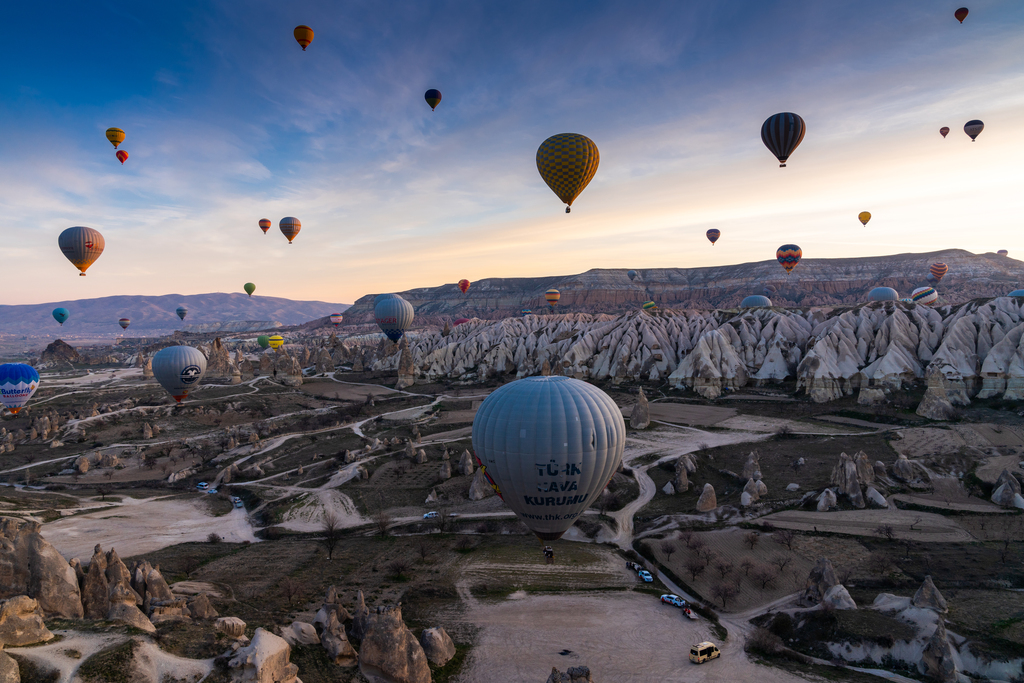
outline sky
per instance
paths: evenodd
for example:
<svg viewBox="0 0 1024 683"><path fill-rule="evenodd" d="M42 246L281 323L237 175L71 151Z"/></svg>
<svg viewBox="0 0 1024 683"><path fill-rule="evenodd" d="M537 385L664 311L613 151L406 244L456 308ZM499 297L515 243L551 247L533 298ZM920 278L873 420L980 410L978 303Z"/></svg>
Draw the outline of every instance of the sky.
<svg viewBox="0 0 1024 683"><path fill-rule="evenodd" d="M784 243L798 243L806 258L867 256L955 248L1024 256L1020 218L1024 210L1024 4L1017 0L973 2L962 26L953 16L958 2L912 1L550 2L341 2L55 2L43 16L27 2L7 7L0 31L0 229L4 284L0 305L130 294L233 292L254 281L258 294L345 303L367 294L486 278L568 275L594 268L700 267L766 260ZM535 150L550 134L584 133L601 149L600 167L569 213L537 174ZM784 170L759 140L762 121L781 110L801 114L807 134ZM83 279L56 247L60 231L79 224L102 231L107 249ZM112 125L125 129L128 160L122 167L103 132ZM276 228L281 217L298 216L304 227L291 246ZM304 53L291 35L298 24L311 25L316 37ZM962 131L969 119L982 119L987 127L974 144ZM441 90L444 99L433 113L422 98L428 87ZM723 232L714 248L703 235L712 226ZM855 218L863 209L874 214L866 228ZM264 216L275 224L266 236L257 227Z"/></svg>

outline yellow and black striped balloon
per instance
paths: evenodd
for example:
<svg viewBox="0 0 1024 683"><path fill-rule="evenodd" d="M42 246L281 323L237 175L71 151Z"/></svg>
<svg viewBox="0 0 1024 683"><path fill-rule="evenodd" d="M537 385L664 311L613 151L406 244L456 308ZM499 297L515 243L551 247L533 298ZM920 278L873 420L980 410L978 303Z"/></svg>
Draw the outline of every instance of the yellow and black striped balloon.
<svg viewBox="0 0 1024 683"><path fill-rule="evenodd" d="M120 143L123 142L126 136L124 130L114 127L106 129L105 136L116 149Z"/></svg>
<svg viewBox="0 0 1024 683"><path fill-rule="evenodd" d="M566 205L567 214L575 198L585 189L596 173L600 160L599 150L595 143L584 135L570 133L553 135L543 142L538 149L536 159L538 170L543 180Z"/></svg>

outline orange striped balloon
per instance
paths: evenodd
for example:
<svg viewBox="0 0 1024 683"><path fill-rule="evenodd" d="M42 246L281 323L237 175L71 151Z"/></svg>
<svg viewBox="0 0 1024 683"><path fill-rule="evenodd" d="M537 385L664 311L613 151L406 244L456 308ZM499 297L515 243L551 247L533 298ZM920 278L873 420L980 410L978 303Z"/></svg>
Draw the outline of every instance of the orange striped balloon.
<svg viewBox="0 0 1024 683"><path fill-rule="evenodd" d="M931 265L929 269L930 272L934 277L937 281L941 280L944 275L948 272L948 266L943 263L939 262Z"/></svg>
<svg viewBox="0 0 1024 683"><path fill-rule="evenodd" d="M469 288L471 284L467 279L462 279L458 282L458 286L461 292L465 294Z"/></svg>
<svg viewBox="0 0 1024 683"><path fill-rule="evenodd" d="M294 29L293 34L296 40L301 45L303 52L310 45L314 37L314 32L309 26L303 25L299 25Z"/></svg>
<svg viewBox="0 0 1024 683"><path fill-rule="evenodd" d="M259 226L265 235L271 227L273 223L268 219L264 218L259 220Z"/></svg>
<svg viewBox="0 0 1024 683"><path fill-rule="evenodd" d="M280 220L279 227L281 231L288 239L288 243L291 244L293 239L298 235L301 229L301 222L296 217L286 217Z"/></svg>
<svg viewBox="0 0 1024 683"><path fill-rule="evenodd" d="M777 251L777 259L787 273L791 273L800 261L802 257L802 251L799 246L792 244L788 244L780 247Z"/></svg>
<svg viewBox="0 0 1024 683"><path fill-rule="evenodd" d="M550 307L554 309L558 302L560 298L560 293L558 289L552 288L545 291L545 299Z"/></svg>

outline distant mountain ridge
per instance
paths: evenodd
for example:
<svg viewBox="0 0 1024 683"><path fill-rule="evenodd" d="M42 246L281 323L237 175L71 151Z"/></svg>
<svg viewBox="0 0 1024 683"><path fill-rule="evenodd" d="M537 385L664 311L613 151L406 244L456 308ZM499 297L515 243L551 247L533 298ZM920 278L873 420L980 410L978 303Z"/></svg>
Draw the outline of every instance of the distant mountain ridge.
<svg viewBox="0 0 1024 683"><path fill-rule="evenodd" d="M637 269L638 277L630 282L626 269L595 269L576 275L529 278L489 278L474 282L464 295L455 283L398 292L416 308L416 327L458 317L492 319L518 315L523 308L542 314L548 310L543 294L549 287L560 289L559 313L617 313L638 309L647 300L665 308L712 310L734 308L749 294L762 294L766 284L779 289L770 297L777 306L810 306L853 305L867 301L869 291L876 286L894 287L902 297L909 297L914 288L927 285L928 266L939 261L949 265L948 273L937 286L941 303L958 303L981 297L1001 296L1024 285L1024 262L994 253L976 254L958 248L940 251L842 259L804 258L789 276L775 260L724 266L685 268ZM372 322L373 293L360 297L346 313L346 324Z"/></svg>
<svg viewBox="0 0 1024 683"><path fill-rule="evenodd" d="M282 325L296 325L347 309L350 305L317 301L297 301L284 298L255 295L251 298L242 293L211 293L195 295L116 296L28 305L0 305L0 334L25 336L114 337L122 334L117 320L125 316L132 321L125 336L161 336L193 326L201 326L220 329L240 329L236 323L265 323L267 328ZM61 328L52 316L52 309L65 306L70 312L70 317ZM180 320L175 312L181 304L189 309L184 321Z"/></svg>

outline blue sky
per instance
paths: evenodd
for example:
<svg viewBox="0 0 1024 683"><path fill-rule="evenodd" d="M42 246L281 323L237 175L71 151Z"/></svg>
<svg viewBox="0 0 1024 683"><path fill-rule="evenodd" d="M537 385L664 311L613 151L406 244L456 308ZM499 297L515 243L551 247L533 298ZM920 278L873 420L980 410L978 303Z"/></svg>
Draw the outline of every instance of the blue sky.
<svg viewBox="0 0 1024 683"><path fill-rule="evenodd" d="M14 304L109 295L239 291L245 281L257 282L257 294L348 303L366 293L484 278L568 274L596 267L692 267L768 259L782 242L797 242L807 258L873 255L956 247L982 252L1005 248L1022 257L1024 121L1024 3L974 2L963 26L951 16L957 3L915 2L408 2L56 3L45 18L25 3L8 8L1 31L4 67L0 74L0 214L4 260L23 269L7 280L0 303ZM601 167L568 216L537 174L533 155L541 141L559 131L588 134L601 149ZM796 111L807 121L807 137L783 170L759 141L760 122L777 111ZM57 235L72 224L95 227L106 236L106 252L82 279L56 248ZM122 168L102 133L109 125L124 128L129 159ZM275 227L282 216L299 216L304 228L291 247ZM312 26L317 36L304 53L291 36L300 22ZM987 128L973 145L961 130L965 121L982 118ZM431 86L442 90L444 101L432 113L421 96ZM724 233L713 249L703 236L710 226ZM256 225L265 216L276 225L266 237ZM855 218L863 209L875 216L865 229Z"/></svg>

